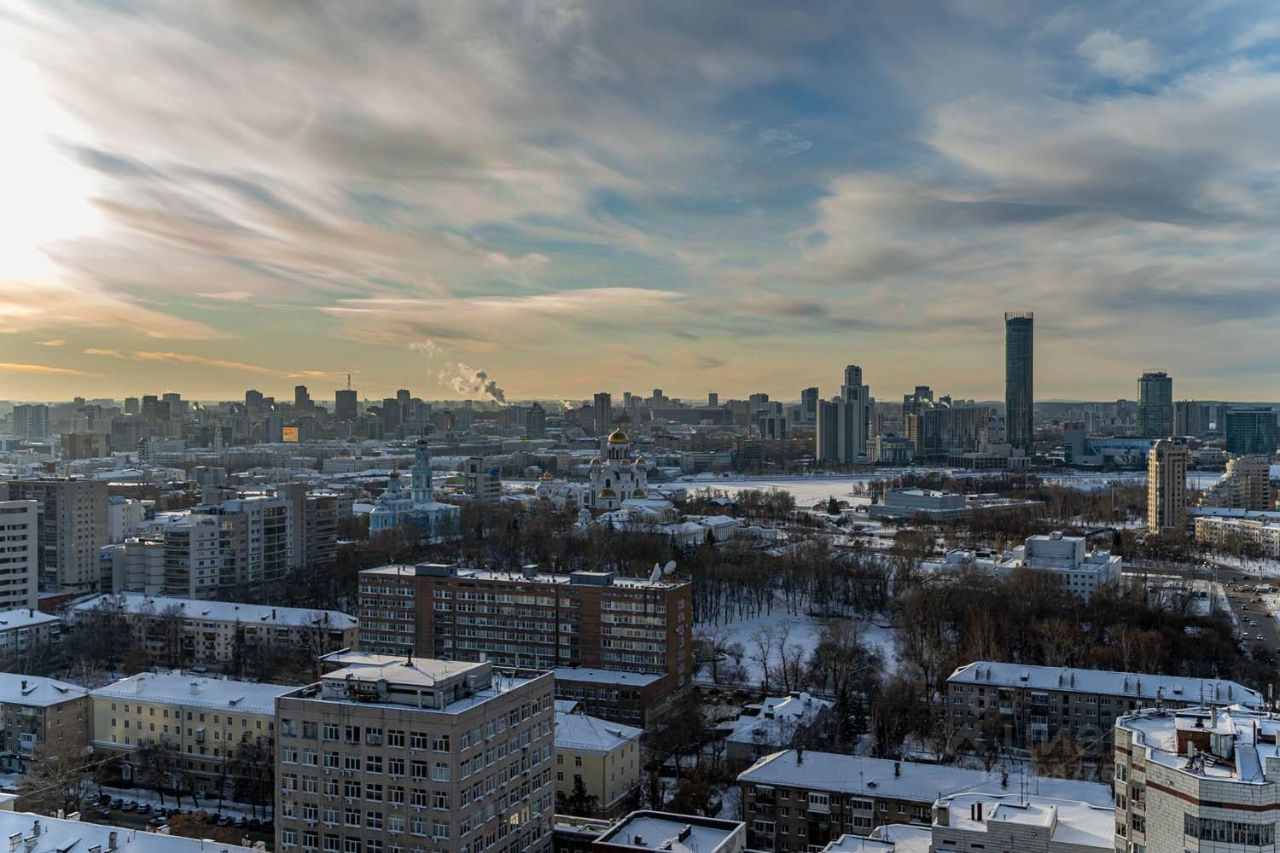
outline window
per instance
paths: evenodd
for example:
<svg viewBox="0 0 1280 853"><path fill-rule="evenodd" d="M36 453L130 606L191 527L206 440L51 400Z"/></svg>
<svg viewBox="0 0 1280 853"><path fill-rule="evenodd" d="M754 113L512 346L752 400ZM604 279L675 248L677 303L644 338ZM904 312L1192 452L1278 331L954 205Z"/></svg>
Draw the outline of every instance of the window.
<svg viewBox="0 0 1280 853"><path fill-rule="evenodd" d="M450 781L450 768L448 764L441 762L435 762L432 768L432 781L441 782L446 782Z"/></svg>
<svg viewBox="0 0 1280 853"><path fill-rule="evenodd" d="M437 734L432 737L432 750L438 752L450 752L450 736L447 734Z"/></svg>

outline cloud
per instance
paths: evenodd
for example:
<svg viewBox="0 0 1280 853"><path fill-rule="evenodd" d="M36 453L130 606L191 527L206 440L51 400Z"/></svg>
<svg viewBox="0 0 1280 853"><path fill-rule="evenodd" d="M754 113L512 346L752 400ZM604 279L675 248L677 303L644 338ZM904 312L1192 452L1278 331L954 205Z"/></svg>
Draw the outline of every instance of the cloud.
<svg viewBox="0 0 1280 853"><path fill-rule="evenodd" d="M348 334L358 339L380 343L406 342L411 346L425 338L492 347L505 347L547 340L547 336L554 333L618 330L650 334L651 325L671 316L683 297L678 292L621 287L587 289L521 296L492 296L451 299L384 299L344 300L337 306L319 309L342 320Z"/></svg>
<svg viewBox="0 0 1280 853"><path fill-rule="evenodd" d="M75 376L92 377L101 375L81 370L37 364L5 362L0 362L0 374L34 374L64 376Z"/></svg>
<svg viewBox="0 0 1280 853"><path fill-rule="evenodd" d="M285 379L294 379L303 378L335 380L346 374L337 371L301 370L284 370L232 360L186 353L163 351L125 351L101 348L85 348L82 353L89 356L111 358L141 363L171 363L204 367Z"/></svg>
<svg viewBox="0 0 1280 853"><path fill-rule="evenodd" d="M1089 63L1096 73L1130 83L1136 83L1153 74L1158 69L1158 63L1153 45L1145 38L1125 39L1112 30L1095 30L1078 45L1077 53Z"/></svg>
<svg viewBox="0 0 1280 853"><path fill-rule="evenodd" d="M61 347L66 343L65 339L59 338L33 342L37 345L47 347Z"/></svg>

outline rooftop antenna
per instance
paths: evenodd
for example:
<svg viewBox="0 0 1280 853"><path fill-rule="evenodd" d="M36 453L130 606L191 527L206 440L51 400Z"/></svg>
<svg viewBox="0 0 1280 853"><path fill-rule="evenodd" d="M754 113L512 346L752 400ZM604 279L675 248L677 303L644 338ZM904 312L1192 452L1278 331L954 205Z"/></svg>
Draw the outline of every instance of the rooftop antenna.
<svg viewBox="0 0 1280 853"><path fill-rule="evenodd" d="M347 390L350 390L351 386L351 375L349 372L347 375L347 381L346 386Z"/></svg>

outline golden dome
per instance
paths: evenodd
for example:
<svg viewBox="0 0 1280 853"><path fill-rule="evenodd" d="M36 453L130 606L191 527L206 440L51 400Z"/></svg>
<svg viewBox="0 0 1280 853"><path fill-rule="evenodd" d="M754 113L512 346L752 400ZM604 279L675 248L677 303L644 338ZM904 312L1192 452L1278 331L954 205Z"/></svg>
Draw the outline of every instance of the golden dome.
<svg viewBox="0 0 1280 853"><path fill-rule="evenodd" d="M637 489L634 494L634 497L639 498L643 498L647 497L647 493L642 489Z"/></svg>
<svg viewBox="0 0 1280 853"><path fill-rule="evenodd" d="M611 499L616 496L614 491L609 488L605 488L600 491L599 497L603 499Z"/></svg>
<svg viewBox="0 0 1280 853"><path fill-rule="evenodd" d="M624 433L620 427L615 429L613 433L608 438L608 444L612 446L617 445L629 444L629 438L625 432Z"/></svg>

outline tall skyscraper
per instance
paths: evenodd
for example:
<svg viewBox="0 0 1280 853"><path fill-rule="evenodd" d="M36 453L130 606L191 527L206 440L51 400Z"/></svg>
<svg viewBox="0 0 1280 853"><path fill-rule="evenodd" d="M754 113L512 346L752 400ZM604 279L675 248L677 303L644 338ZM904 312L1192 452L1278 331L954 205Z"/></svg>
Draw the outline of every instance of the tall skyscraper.
<svg viewBox="0 0 1280 853"><path fill-rule="evenodd" d="M1224 433L1226 440L1226 450L1230 453L1239 455L1254 454L1263 455L1270 459L1277 447L1277 422L1275 412L1266 407L1228 409L1226 413Z"/></svg>
<svg viewBox="0 0 1280 853"><path fill-rule="evenodd" d="M831 401L820 400L816 402L815 458L820 463L839 463L838 426L843 402L839 398Z"/></svg>
<svg viewBox="0 0 1280 853"><path fill-rule="evenodd" d="M816 424L817 420L817 415L819 395L819 388L815 386L806 388L801 390L801 418L803 423L810 424Z"/></svg>
<svg viewBox="0 0 1280 853"><path fill-rule="evenodd" d="M349 388L336 390L334 416L336 421L355 421L358 415L358 406L357 391Z"/></svg>
<svg viewBox="0 0 1280 853"><path fill-rule="evenodd" d="M40 404L20 404L14 407L13 414L14 433L23 438L42 439L49 437L49 411L48 406Z"/></svg>
<svg viewBox="0 0 1280 853"><path fill-rule="evenodd" d="M595 436L604 436L612 432L612 412L611 395L607 392L595 393L593 400L593 428Z"/></svg>
<svg viewBox="0 0 1280 853"><path fill-rule="evenodd" d="M1186 446L1167 439L1159 439L1153 445L1148 456L1148 496L1147 519L1149 532L1160 535L1184 535L1186 527L1187 490L1186 485L1189 454Z"/></svg>
<svg viewBox="0 0 1280 853"><path fill-rule="evenodd" d="M306 385L296 385L294 391L294 407L299 410L309 410L312 406L312 401Z"/></svg>
<svg viewBox="0 0 1280 853"><path fill-rule="evenodd" d="M1173 417L1174 411L1172 389L1172 380L1165 371L1146 371L1138 380L1139 401L1138 420L1138 430L1141 437L1156 438L1165 438L1173 435Z"/></svg>
<svg viewBox="0 0 1280 853"><path fill-rule="evenodd" d="M719 406L719 400L718 393L713 391L708 392L707 407L714 408Z"/></svg>
<svg viewBox="0 0 1280 853"><path fill-rule="evenodd" d="M1024 449L1028 456L1032 456L1034 440L1034 412L1033 313L1006 312L1004 316L1006 339L1006 441L1014 447Z"/></svg>
<svg viewBox="0 0 1280 853"><path fill-rule="evenodd" d="M870 423L870 413L869 388L863 384L862 368L857 365L848 365L845 370L844 381L841 390L841 396L845 405L839 426L839 442L842 461L852 464L866 457L866 446Z"/></svg>
<svg viewBox="0 0 1280 853"><path fill-rule="evenodd" d="M39 519L40 503L35 500L0 500L0 522L3 526L5 546L0 552L0 610L36 607L38 598L39 542Z"/></svg>
<svg viewBox="0 0 1280 853"><path fill-rule="evenodd" d="M526 437L531 440L539 440L546 438L546 416L545 409L536 401L528 410L526 416Z"/></svg>

